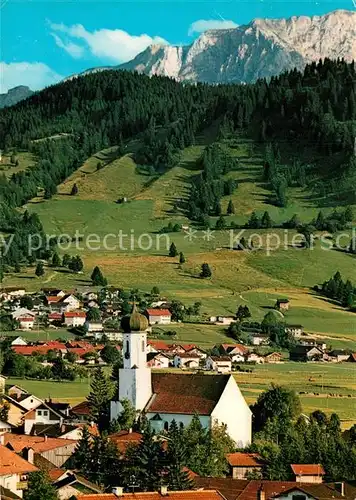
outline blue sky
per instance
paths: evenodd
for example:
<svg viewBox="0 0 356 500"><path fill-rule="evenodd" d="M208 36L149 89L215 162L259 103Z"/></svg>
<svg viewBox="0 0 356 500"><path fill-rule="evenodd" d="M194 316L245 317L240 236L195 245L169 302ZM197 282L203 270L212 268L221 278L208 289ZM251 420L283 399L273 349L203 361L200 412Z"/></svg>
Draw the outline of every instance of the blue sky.
<svg viewBox="0 0 356 500"><path fill-rule="evenodd" d="M1 0L1 34L0 51L1 71L0 77L1 93L18 84L28 85L34 90L55 82L68 75L82 71L90 67L119 64L131 59L153 42L167 41L172 44L186 44L192 42L201 32L210 27L231 27L247 23L255 17L289 17L293 15L320 15L336 9L353 9L352 0L316 0L312 1L252 0L217 1L213 2L181 0L173 2L165 0L157 2L137 1L74 0L70 1L60 0Z"/></svg>

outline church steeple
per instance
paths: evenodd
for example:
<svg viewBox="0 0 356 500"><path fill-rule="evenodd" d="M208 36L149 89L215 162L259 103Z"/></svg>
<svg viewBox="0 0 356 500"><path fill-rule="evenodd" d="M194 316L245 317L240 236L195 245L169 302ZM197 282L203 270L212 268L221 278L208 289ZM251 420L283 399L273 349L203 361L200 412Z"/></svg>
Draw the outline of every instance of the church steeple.
<svg viewBox="0 0 356 500"><path fill-rule="evenodd" d="M142 411L145 407L152 395L151 376L151 370L147 366L147 330L149 325L148 319L138 311L135 303L131 314L123 317L121 323L122 329L124 330L123 339L123 361L124 367L119 372L119 401L111 403L111 419L116 418L122 409L120 402L124 399L129 399L136 410Z"/></svg>

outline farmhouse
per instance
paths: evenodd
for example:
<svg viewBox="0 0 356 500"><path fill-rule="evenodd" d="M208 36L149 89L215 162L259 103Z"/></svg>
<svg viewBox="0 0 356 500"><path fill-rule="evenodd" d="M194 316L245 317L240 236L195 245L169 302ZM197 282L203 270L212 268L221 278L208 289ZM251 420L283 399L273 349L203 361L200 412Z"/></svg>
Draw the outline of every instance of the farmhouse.
<svg viewBox="0 0 356 500"><path fill-rule="evenodd" d="M206 360L206 369L209 370L213 370L219 373L226 373L231 372L232 364L231 358L228 356L209 356Z"/></svg>
<svg viewBox="0 0 356 500"><path fill-rule="evenodd" d="M4 434L4 443L6 447L20 454L31 463L35 462L36 458L40 457L44 458L57 467L62 467L71 456L73 454L78 441L58 438L49 438L46 436L35 436L21 435L10 433Z"/></svg>
<svg viewBox="0 0 356 500"><path fill-rule="evenodd" d="M73 327L82 326L85 324L86 318L86 313L83 311L74 311L72 312L65 312L64 315L64 324L69 327Z"/></svg>
<svg viewBox="0 0 356 500"><path fill-rule="evenodd" d="M157 373L151 373L151 369L147 365L147 334L148 322L147 318L139 313L134 305L132 314L124 317L121 324L124 331L123 348L124 367L119 371L119 392L111 403L110 416L113 421L122 410L121 399L128 398L138 412L145 411L146 416L152 427L159 432L168 427L173 420L185 426L191 422L194 415L197 415L204 427L209 428L215 423L225 423L229 434L239 447L246 447L251 441L251 411L240 391L233 376L229 375L216 375Z"/></svg>
<svg viewBox="0 0 356 500"><path fill-rule="evenodd" d="M328 353L329 358L337 362L343 362L348 360L350 356L350 351L339 349L341 350L334 350Z"/></svg>
<svg viewBox="0 0 356 500"><path fill-rule="evenodd" d="M11 342L11 346L16 346L14 345L20 346L18 345L23 346L27 345L27 341L22 338L23 337L19 337L21 336L17 337Z"/></svg>
<svg viewBox="0 0 356 500"><path fill-rule="evenodd" d="M175 355L174 358L173 363L176 368L199 368L200 355L196 354L183 352L185 353L180 353Z"/></svg>
<svg viewBox="0 0 356 500"><path fill-rule="evenodd" d="M169 367L170 359L168 356L163 353L158 353L150 352L152 353L147 353L147 367L152 368L167 368Z"/></svg>
<svg viewBox="0 0 356 500"><path fill-rule="evenodd" d="M272 352L274 353L266 354L264 357L264 363L278 363L282 362L282 354L277 352Z"/></svg>
<svg viewBox="0 0 356 500"><path fill-rule="evenodd" d="M150 325L159 324L170 324L171 322L171 312L167 309L146 309L146 315L148 319Z"/></svg>
<svg viewBox="0 0 356 500"><path fill-rule="evenodd" d="M290 360L293 361L305 362L310 361L320 361L327 358L327 357L321 349L315 346L311 347L299 345L290 350Z"/></svg>
<svg viewBox="0 0 356 500"><path fill-rule="evenodd" d="M254 474L262 477L262 471L266 464L262 457L257 453L250 453L236 452L234 453L230 453L226 455L230 470L230 473L233 479L246 479L249 474Z"/></svg>
<svg viewBox="0 0 356 500"><path fill-rule="evenodd" d="M322 483L325 472L321 464L291 464L292 473L294 474L296 482L305 483Z"/></svg>
<svg viewBox="0 0 356 500"><path fill-rule="evenodd" d="M281 299L277 299L275 306L278 310L283 311L288 311L290 307L290 302L288 299L280 298Z"/></svg>
<svg viewBox="0 0 356 500"><path fill-rule="evenodd" d="M303 326L298 324L296 325L291 324L287 324L285 328L285 332L290 334L294 336L295 337L300 337L304 332L304 328Z"/></svg>

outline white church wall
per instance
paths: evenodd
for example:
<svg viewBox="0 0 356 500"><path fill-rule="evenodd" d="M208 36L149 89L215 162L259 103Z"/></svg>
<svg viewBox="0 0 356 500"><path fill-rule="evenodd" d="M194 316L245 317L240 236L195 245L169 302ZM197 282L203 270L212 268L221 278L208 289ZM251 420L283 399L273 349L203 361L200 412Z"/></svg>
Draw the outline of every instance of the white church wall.
<svg viewBox="0 0 356 500"><path fill-rule="evenodd" d="M246 447L251 443L252 435L252 413L243 396L233 376L230 376L229 380L221 397L211 414L212 422L216 421L220 424L222 423L226 424L228 433L232 439L236 442L239 447Z"/></svg>

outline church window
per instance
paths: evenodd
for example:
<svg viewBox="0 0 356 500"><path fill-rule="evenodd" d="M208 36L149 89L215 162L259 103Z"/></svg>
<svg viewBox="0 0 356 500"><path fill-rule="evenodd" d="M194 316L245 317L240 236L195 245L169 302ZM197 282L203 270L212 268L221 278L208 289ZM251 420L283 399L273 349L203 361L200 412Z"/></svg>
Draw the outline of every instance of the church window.
<svg viewBox="0 0 356 500"><path fill-rule="evenodd" d="M142 352L145 352L145 342L146 341L142 340Z"/></svg>
<svg viewBox="0 0 356 500"><path fill-rule="evenodd" d="M126 341L125 357L127 359L131 358L130 357L130 352L129 341Z"/></svg>

